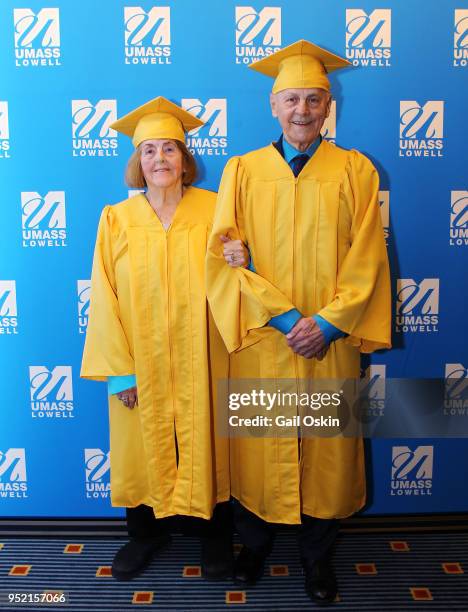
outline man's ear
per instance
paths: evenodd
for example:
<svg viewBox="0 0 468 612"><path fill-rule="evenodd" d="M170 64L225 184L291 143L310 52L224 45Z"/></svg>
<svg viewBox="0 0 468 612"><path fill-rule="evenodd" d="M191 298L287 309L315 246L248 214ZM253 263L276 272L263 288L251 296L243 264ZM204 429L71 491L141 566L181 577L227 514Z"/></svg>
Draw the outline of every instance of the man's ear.
<svg viewBox="0 0 468 612"><path fill-rule="evenodd" d="M270 93L270 103L272 114L272 116L276 118L278 115L277 116L276 103L276 96L274 93Z"/></svg>

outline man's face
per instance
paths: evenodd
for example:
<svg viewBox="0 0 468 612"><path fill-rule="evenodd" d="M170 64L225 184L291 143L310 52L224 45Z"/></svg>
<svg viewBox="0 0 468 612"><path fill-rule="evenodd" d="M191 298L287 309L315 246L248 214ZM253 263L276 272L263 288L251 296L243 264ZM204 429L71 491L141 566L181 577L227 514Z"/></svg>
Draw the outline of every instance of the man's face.
<svg viewBox="0 0 468 612"><path fill-rule="evenodd" d="M317 88L309 88L307 89L287 89L270 95L270 100L273 116L277 118L287 141L301 151L305 150L319 135L322 126L330 111L331 95L325 90Z"/></svg>

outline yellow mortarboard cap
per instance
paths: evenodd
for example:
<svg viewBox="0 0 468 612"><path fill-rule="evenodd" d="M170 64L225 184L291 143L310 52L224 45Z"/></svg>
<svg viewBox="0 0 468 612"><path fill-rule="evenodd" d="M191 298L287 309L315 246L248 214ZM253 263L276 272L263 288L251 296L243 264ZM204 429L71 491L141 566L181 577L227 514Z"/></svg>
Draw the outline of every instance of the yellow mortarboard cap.
<svg viewBox="0 0 468 612"><path fill-rule="evenodd" d="M160 96L137 108L110 125L112 129L131 137L135 148L143 141L151 139L172 139L185 142L185 132L204 125L203 121L174 103Z"/></svg>
<svg viewBox="0 0 468 612"><path fill-rule="evenodd" d="M285 89L308 88L319 88L329 90L330 84L326 74L335 70L351 65L349 61L305 40L300 40L250 65L249 67L271 77L276 77L273 87L271 92L276 93Z"/></svg>

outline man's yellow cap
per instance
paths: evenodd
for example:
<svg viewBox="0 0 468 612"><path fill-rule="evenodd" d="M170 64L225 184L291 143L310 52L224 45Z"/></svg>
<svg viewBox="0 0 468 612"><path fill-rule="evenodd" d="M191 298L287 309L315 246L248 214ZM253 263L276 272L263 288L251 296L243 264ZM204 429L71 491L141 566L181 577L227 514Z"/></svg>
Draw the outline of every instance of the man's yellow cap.
<svg viewBox="0 0 468 612"><path fill-rule="evenodd" d="M271 77L276 77L273 87L271 92L276 93L285 89L308 88L319 88L330 91L330 84L326 74L336 70L351 65L349 61L305 40L300 40L250 65L249 67Z"/></svg>
<svg viewBox="0 0 468 612"><path fill-rule="evenodd" d="M131 137L135 148L143 141L151 139L172 139L185 142L185 132L204 125L203 121L174 103L161 96L159 96L132 111L109 126L115 130Z"/></svg>

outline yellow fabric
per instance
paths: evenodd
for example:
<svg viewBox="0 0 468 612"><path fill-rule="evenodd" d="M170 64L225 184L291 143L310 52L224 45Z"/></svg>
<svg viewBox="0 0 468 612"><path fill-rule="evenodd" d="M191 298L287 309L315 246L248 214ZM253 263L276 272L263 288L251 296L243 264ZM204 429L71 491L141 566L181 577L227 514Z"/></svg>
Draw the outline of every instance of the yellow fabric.
<svg viewBox="0 0 468 612"><path fill-rule="evenodd" d="M318 46L305 40L300 40L262 59L252 63L249 67L275 79L272 92L276 93L285 89L308 88L319 88L330 91L330 84L326 74L336 70L351 65L349 61Z"/></svg>
<svg viewBox="0 0 468 612"><path fill-rule="evenodd" d="M346 151L324 141L296 179L289 166L274 147L270 146L229 160L223 174L207 257L207 281L208 297L215 321L230 353L230 378L302 379L359 378L360 353L390 347L390 287L388 262L378 202L379 176L369 160L356 151ZM345 517L360 509L365 501L365 480L362 439L328 438L302 439L300 454L297 439L273 438L231 438L231 492L242 504L259 516L271 522L300 523L300 512L320 518ZM296 356L288 346L284 334L266 325L270 318L296 307L305 317L317 313L350 336L332 343L324 361ZM227 234L248 244L257 273L242 268L232 269L224 262L219 234Z"/></svg>
<svg viewBox="0 0 468 612"><path fill-rule="evenodd" d="M185 132L201 126L205 123L179 106L163 97L159 96L135 109L110 125L112 129L131 137L135 148L145 140L154 139L172 139L185 142Z"/></svg>
<svg viewBox="0 0 468 612"><path fill-rule="evenodd" d="M319 88L330 91L330 84L325 69L322 63L314 57L305 55L298 55L283 59L281 63L279 73L273 85L272 92L275 93L286 89L305 88Z"/></svg>
<svg viewBox="0 0 468 612"><path fill-rule="evenodd" d="M208 312L205 289L204 260L216 199L215 193L191 187L186 191L177 208L172 224L167 232L143 195L138 195L114 206L105 207L100 220L93 264L90 313L81 374L85 379L104 380L109 377L136 373L139 405L130 411L114 396L109 397L111 453L111 496L113 506L135 507L140 504L152 506L157 517L179 514L210 518L215 503L229 499L229 471L228 440L215 438L215 414L216 380L227 376L228 354Z"/></svg>
<svg viewBox="0 0 468 612"><path fill-rule="evenodd" d="M141 118L136 127L132 141L135 148L142 142L146 140L168 138L185 142L185 135L183 127L181 123L177 118L165 113L152 113Z"/></svg>

